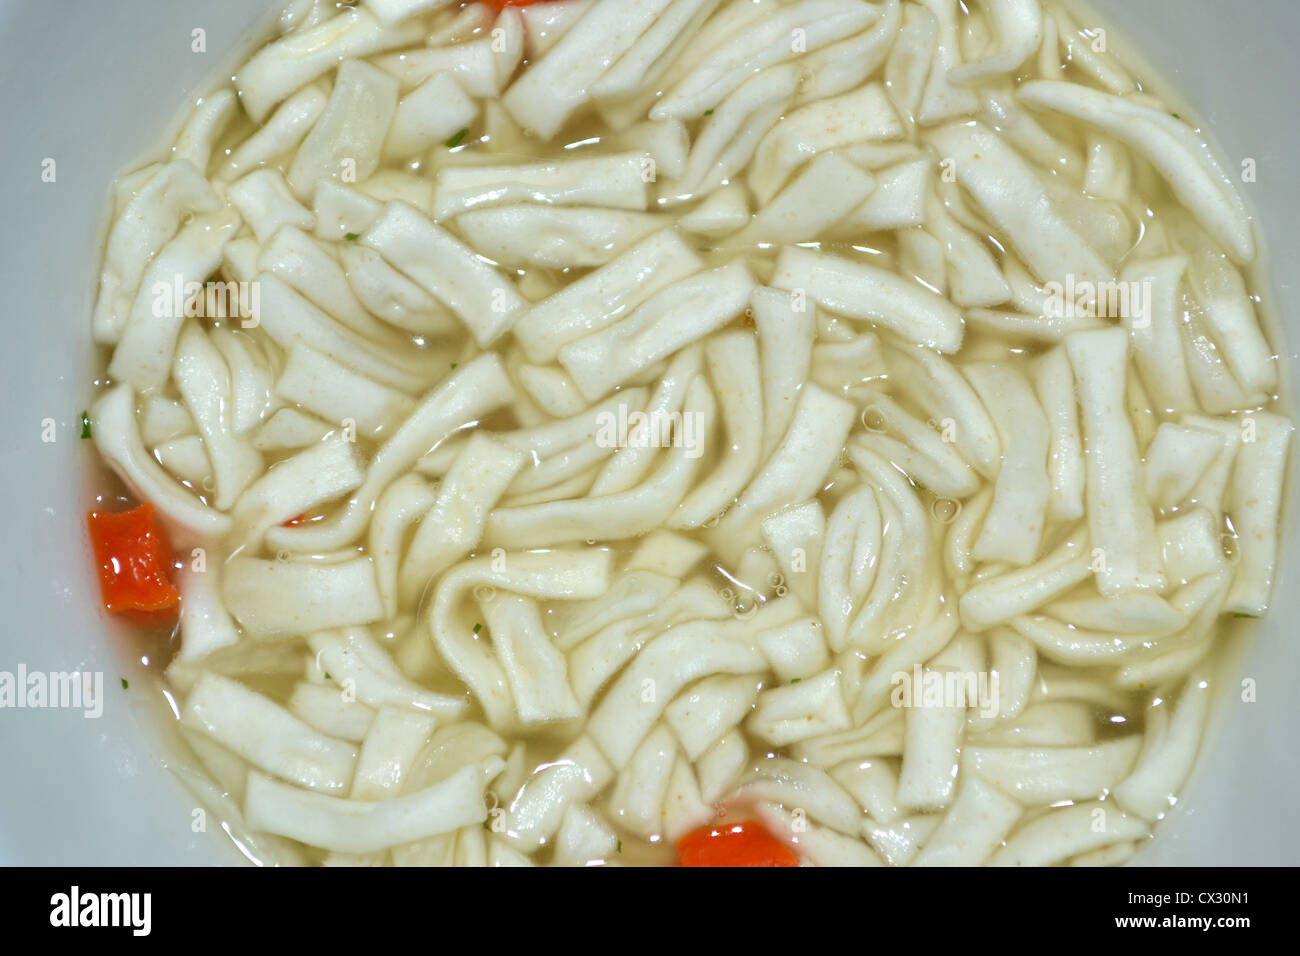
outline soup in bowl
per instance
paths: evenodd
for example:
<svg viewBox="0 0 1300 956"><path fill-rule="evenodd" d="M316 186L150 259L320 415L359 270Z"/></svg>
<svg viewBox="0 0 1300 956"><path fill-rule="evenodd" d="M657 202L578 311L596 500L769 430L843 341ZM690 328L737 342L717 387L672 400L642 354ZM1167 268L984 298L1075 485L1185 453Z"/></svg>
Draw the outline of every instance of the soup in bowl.
<svg viewBox="0 0 1300 956"><path fill-rule="evenodd" d="M105 606L149 652L143 686L173 738L170 760L220 827L255 861L346 864L1026 865L1123 863L1143 848L1181 797L1237 643L1272 602L1291 429L1245 176L1210 145L1209 133L1147 80L1149 70L1070 3L886 0L469 3L377 0L360 4L292 3L225 81L203 90L168 143L117 179L91 323L104 360L81 426L106 469L88 525Z"/></svg>

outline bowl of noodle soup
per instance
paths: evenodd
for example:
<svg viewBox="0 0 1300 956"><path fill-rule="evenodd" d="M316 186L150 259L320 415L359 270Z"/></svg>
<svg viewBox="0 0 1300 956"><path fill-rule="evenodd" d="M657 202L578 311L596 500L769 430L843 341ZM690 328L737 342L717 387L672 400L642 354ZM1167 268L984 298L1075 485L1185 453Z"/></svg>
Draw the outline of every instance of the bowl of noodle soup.
<svg viewBox="0 0 1300 956"><path fill-rule="evenodd" d="M39 491L51 515L29 529L37 561L61 564L41 612L28 594L12 673L87 674L81 708L26 701L4 717L20 759L45 783L65 773L36 755L93 731L108 753L84 757L107 780L94 811L65 795L105 859L352 865L1098 865L1293 859L1294 847L1260 835L1278 820L1273 775L1296 715L1264 673L1296 681L1275 639L1288 610L1290 362L1267 256L1291 252L1270 170L1295 136L1234 117L1221 79L1196 73L1163 83L1156 65L1197 42L1190 26L1157 46L1137 13L1126 37L1078 3L819 0L566 0L511 6L374 0L353 5L296 2L274 17L223 15L222 34L170 12L189 47L160 54L179 82L113 139L114 165L83 171L71 142L38 146L37 214L63 192L107 210L100 238L80 251L94 281L68 294L85 374L62 359L59 390L86 412L31 411L44 429L33 482L58 454L67 472ZM77 859L72 844L4 834L16 859ZM61 625L77 650L48 648L51 600ZM160 808L154 823L126 805L139 796ZM65 547L44 556L53 521Z"/></svg>

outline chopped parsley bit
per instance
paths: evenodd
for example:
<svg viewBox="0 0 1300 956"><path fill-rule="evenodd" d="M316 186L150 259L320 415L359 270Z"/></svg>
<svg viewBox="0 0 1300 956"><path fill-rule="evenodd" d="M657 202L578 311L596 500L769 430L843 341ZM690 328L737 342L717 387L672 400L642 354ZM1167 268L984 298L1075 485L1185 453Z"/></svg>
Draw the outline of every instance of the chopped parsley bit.
<svg viewBox="0 0 1300 956"><path fill-rule="evenodd" d="M1179 113L1174 112L1170 114L1173 118L1180 120L1182 119L1182 118Z"/></svg>
<svg viewBox="0 0 1300 956"><path fill-rule="evenodd" d="M90 439L92 436L91 423L88 414L88 410L84 410L81 414L81 422L82 426L80 439Z"/></svg>
<svg viewBox="0 0 1300 956"><path fill-rule="evenodd" d="M359 237L359 233L351 232L345 233L345 240L350 241L356 241Z"/></svg>
<svg viewBox="0 0 1300 956"><path fill-rule="evenodd" d="M795 684L800 682L802 678L795 678L791 679L791 684Z"/></svg>
<svg viewBox="0 0 1300 956"><path fill-rule="evenodd" d="M469 130L467 128L463 128L446 141L447 148L452 149L460 145L468 134Z"/></svg>
<svg viewBox="0 0 1300 956"><path fill-rule="evenodd" d="M123 689L128 689L129 685L127 679L123 678L121 680L121 685Z"/></svg>
<svg viewBox="0 0 1300 956"><path fill-rule="evenodd" d="M704 116L709 116L713 115L714 111L713 109L710 109L705 111Z"/></svg>
<svg viewBox="0 0 1300 956"><path fill-rule="evenodd" d="M481 623L476 623L473 628L473 632L476 634L481 631L482 627Z"/></svg>
<svg viewBox="0 0 1300 956"><path fill-rule="evenodd" d="M454 363L450 363L450 366L451 370L455 370L458 366L458 363L452 362Z"/></svg>
<svg viewBox="0 0 1300 956"><path fill-rule="evenodd" d="M1233 612L1234 619L1235 618L1258 619L1258 615L1240 612Z"/></svg>
<svg viewBox="0 0 1300 956"><path fill-rule="evenodd" d="M622 851L622 843L621 839L618 839L616 847L616 852L621 853Z"/></svg>

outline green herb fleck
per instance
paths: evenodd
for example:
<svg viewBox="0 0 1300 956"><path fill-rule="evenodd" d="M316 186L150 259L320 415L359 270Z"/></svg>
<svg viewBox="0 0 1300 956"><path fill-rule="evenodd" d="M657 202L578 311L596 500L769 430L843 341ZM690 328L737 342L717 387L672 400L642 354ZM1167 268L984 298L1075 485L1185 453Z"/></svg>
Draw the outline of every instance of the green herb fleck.
<svg viewBox="0 0 1300 956"><path fill-rule="evenodd" d="M795 678L791 679L791 684L795 684L800 682L803 678Z"/></svg>
<svg viewBox="0 0 1300 956"><path fill-rule="evenodd" d="M81 414L81 420L82 428L80 437L83 439L90 439L92 436L91 424L87 410L83 410Z"/></svg>
<svg viewBox="0 0 1300 956"><path fill-rule="evenodd" d="M345 233L345 240L350 241L356 241L359 237L359 233L351 232Z"/></svg>
<svg viewBox="0 0 1300 956"><path fill-rule="evenodd" d="M332 678L331 674L327 672L325 672L324 676L326 680L331 680Z"/></svg>
<svg viewBox="0 0 1300 956"><path fill-rule="evenodd" d="M622 843L621 839L618 839L616 847L616 852L621 854L622 850Z"/></svg>
<svg viewBox="0 0 1300 956"><path fill-rule="evenodd" d="M477 634L481 631L482 627L481 623L476 623L473 628L473 633Z"/></svg>
<svg viewBox="0 0 1300 956"><path fill-rule="evenodd" d="M453 149L460 145L468 134L469 130L467 128L463 128L446 141L446 148Z"/></svg>
<svg viewBox="0 0 1300 956"><path fill-rule="evenodd" d="M124 690L128 689L129 685L128 680L122 677L121 681L121 685Z"/></svg>
<svg viewBox="0 0 1300 956"><path fill-rule="evenodd" d="M483 829L486 831L491 832L491 828L490 817L483 820Z"/></svg>
<svg viewBox="0 0 1300 956"><path fill-rule="evenodd" d="M450 363L450 370L454 370L458 367L458 363L452 362L454 363Z"/></svg>
<svg viewBox="0 0 1300 956"><path fill-rule="evenodd" d="M1173 118L1180 120L1182 119L1182 118L1179 113L1174 112L1170 114Z"/></svg>
<svg viewBox="0 0 1300 956"><path fill-rule="evenodd" d="M713 109L710 109L705 111L704 116L709 116L713 115L714 111Z"/></svg>
<svg viewBox="0 0 1300 956"><path fill-rule="evenodd" d="M1252 614L1240 612L1233 612L1234 618L1257 619L1259 618L1259 615Z"/></svg>

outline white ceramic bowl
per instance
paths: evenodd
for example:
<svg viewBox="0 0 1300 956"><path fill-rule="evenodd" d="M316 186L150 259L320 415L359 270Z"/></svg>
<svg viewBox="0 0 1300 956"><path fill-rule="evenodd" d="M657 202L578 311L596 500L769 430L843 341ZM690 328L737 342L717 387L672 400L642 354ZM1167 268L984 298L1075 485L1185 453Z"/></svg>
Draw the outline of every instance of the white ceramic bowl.
<svg viewBox="0 0 1300 956"><path fill-rule="evenodd" d="M193 800L167 771L156 723L120 681L135 674L128 651L102 616L84 526L93 453L78 439L80 410L87 404L92 356L89 323L95 272L110 186L116 173L158 138L187 97L223 66L279 0L225 0L219 5L161 0L61 3L0 0L0 61L6 65L0 123L5 146L0 158L0 275L3 279L3 496L0 500L0 609L0 671L102 671L106 679L103 717L86 720L78 710L0 710L0 864L201 864L241 859L219 834L191 832ZM1286 360L1294 381L1299 320L1288 264L1300 261L1300 202L1292 167L1300 151L1295 98L1300 79L1293 39L1300 34L1300 5L1292 0L1248 0L1227 7L1218 0L1098 0L1103 16L1141 49L1210 128L1230 163L1255 158L1259 181L1246 186L1273 261L1285 265L1271 283L1288 336ZM1300 831L1293 819L1300 765L1294 755L1300 732L1300 664L1291 630L1300 614L1300 538L1290 531L1272 611L1243 648L1241 674L1257 679L1258 701L1247 705L1227 692L1185 799L1140 861L1165 864L1294 864L1300 861ZM205 30L207 53L191 52L195 29ZM55 160L55 182L41 179L45 159ZM55 442L42 441L45 420L55 421Z"/></svg>

